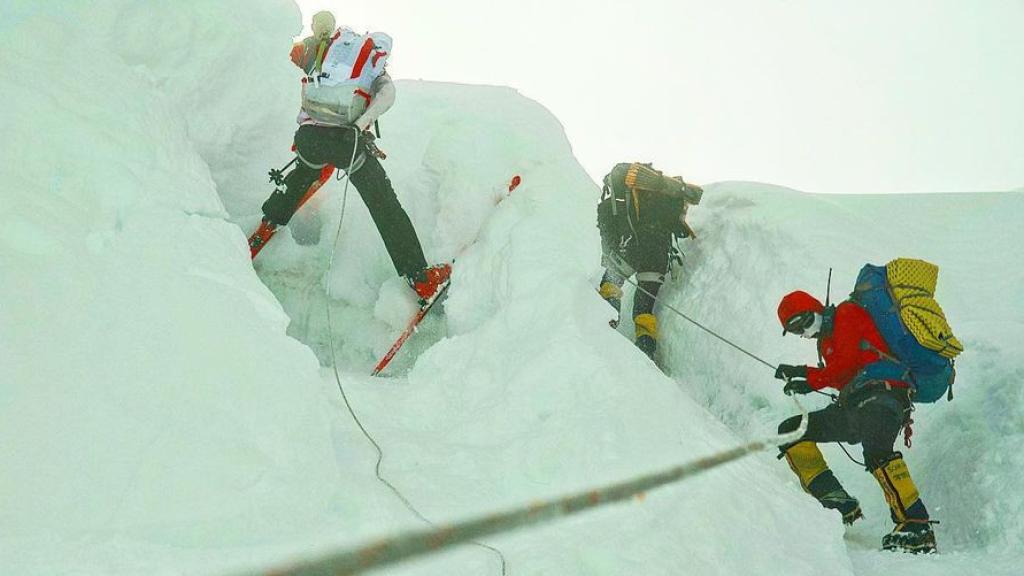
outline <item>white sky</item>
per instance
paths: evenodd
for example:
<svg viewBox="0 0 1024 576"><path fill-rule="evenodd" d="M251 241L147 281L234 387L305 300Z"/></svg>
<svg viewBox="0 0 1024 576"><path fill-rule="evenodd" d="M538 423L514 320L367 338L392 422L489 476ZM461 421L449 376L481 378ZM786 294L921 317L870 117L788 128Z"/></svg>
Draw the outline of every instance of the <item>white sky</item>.
<svg viewBox="0 0 1024 576"><path fill-rule="evenodd" d="M522 0L492 3L478 0L385 0L381 2L297 0L307 21L319 9L332 9L339 23L360 30L382 30L396 39L389 69L393 77L510 86L545 105L562 121L578 159L597 181L618 161L653 161L656 167L698 183L727 180L752 180L784 185L811 192L915 192L1004 190L1024 187L1024 0Z"/></svg>

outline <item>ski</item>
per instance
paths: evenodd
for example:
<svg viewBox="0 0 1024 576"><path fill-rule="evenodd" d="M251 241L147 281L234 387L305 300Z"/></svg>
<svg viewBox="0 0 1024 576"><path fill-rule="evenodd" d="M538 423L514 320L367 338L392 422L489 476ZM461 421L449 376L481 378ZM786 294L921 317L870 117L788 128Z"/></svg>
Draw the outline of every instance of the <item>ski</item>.
<svg viewBox="0 0 1024 576"><path fill-rule="evenodd" d="M412 335L437 301L441 299L446 292L450 284L450 277L437 291L434 297L429 301L421 305L418 311L409 322L406 327L388 351L377 364L371 373L371 376L377 376L385 369L404 344ZM515 175L508 184L508 193L504 195L498 200L498 204L520 185L521 179L520 175ZM460 253L476 242L476 238L461 249Z"/></svg>
<svg viewBox="0 0 1024 576"><path fill-rule="evenodd" d="M450 280L444 283L438 290L434 297L429 301L421 306L417 312L409 322L406 327L388 351L377 364L371 374L371 376L376 376L387 367L390 362L403 345L416 330L420 323L433 307L434 303L441 299L446 292L450 284Z"/></svg>
<svg viewBox="0 0 1024 576"><path fill-rule="evenodd" d="M263 219L256 231L249 237L248 242L251 254L251 259L255 259L257 255L269 241L280 227ZM300 201L296 209L298 211L330 178L334 172L334 165L328 164L322 168L318 180L312 183L307 191ZM276 170L271 172L271 181L277 183L279 186L283 184L283 180L278 173L278 179L274 180Z"/></svg>

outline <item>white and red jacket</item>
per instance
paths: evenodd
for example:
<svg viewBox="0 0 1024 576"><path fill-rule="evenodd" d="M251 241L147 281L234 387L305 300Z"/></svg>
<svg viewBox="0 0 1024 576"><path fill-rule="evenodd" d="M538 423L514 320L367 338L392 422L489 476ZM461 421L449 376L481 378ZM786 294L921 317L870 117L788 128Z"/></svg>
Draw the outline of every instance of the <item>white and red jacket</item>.
<svg viewBox="0 0 1024 576"><path fill-rule="evenodd" d="M302 87L302 109L298 118L298 123L334 126L353 124L364 130L393 105L395 94L394 84L384 69L393 44L391 37L383 33L359 34L348 28L338 28L323 47L309 38L293 48L292 60L306 72Z"/></svg>

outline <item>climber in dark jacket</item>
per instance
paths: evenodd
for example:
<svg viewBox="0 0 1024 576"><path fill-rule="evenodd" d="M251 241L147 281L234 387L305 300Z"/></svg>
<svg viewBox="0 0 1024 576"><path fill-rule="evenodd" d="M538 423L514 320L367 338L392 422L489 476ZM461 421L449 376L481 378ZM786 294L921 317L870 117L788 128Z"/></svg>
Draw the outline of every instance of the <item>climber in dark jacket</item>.
<svg viewBox="0 0 1024 576"><path fill-rule="evenodd" d="M652 359L657 348L658 330L654 309L656 297L668 271L671 257L678 257L674 239L693 236L693 232L685 220L688 207L699 203L704 192L700 187L684 182L680 177L668 177L645 163L620 163L605 177L602 198L599 204L597 221L602 240L604 273L599 292L619 312L621 305L622 287L626 279L635 274L639 287L634 297L633 318L636 329L636 345Z"/></svg>

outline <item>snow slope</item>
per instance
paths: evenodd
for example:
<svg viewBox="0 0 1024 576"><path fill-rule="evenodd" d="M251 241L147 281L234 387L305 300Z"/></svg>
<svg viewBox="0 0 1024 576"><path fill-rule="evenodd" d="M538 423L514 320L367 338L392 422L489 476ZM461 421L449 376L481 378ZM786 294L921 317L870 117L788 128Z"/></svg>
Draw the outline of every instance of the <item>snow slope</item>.
<svg viewBox="0 0 1024 576"><path fill-rule="evenodd" d="M274 87L292 82L290 64L267 65L289 45L291 31L299 29L299 13L290 2L269 2L247 11L244 22L234 18L243 3L198 4L118 2L54 4L18 1L5 3L0 58L2 190L0 197L0 425L0 572L7 574L197 572L233 561L223 550L238 548L249 557L254 547L307 542L326 530L341 529L345 502L336 496L342 461L330 433L335 414L324 401L314 354L283 333L289 318L252 271L241 229L227 221L216 182L240 162L258 182L263 151L279 140L267 127L294 96L288 89L236 90L254 73ZM278 31L265 43L236 43L252 27Z"/></svg>
<svg viewBox="0 0 1024 576"><path fill-rule="evenodd" d="M427 517L436 521L463 517L613 481L723 449L741 442L607 326L611 311L592 289L600 258L593 206L598 190L574 159L559 124L542 108L506 88L401 82L399 103L382 124L389 173L433 261L459 256L444 313L418 333L410 349L435 343L412 363L413 350L404 350L405 365L395 366L392 380L365 376L412 311L411 293L395 275L363 205L350 189L333 271L327 269L345 187L336 183L259 257L255 267L294 319L289 332L312 346L326 365L330 360L325 286L330 289L342 381L360 417L386 450L384 472ZM758 566L781 565L790 573L812 573L823 564L850 573L839 526L825 514L806 522L817 510L785 482L751 485L747 479L771 474L769 464L750 461L649 496L645 505L612 509L537 530L488 540L503 550L516 574L672 573L684 562L702 573L738 574ZM438 573L495 571L495 559L481 550L463 564L444 564ZM497 207L493 205L514 173L524 178L521 187ZM814 552L797 554L798 542L815 542ZM758 542L737 555L737 540ZM324 387L337 387L329 370ZM339 398L334 402L340 415L347 413ZM479 240L463 251L480 229Z"/></svg>
<svg viewBox="0 0 1024 576"><path fill-rule="evenodd" d="M557 119L510 89L402 81L398 103L382 122L387 169L432 261L458 257L451 295L385 380L365 376L411 309L408 291L395 275L359 197L350 189L333 271L327 272L344 186L332 182L260 256L255 273L243 241L267 192L266 169L286 163L297 87L285 54L300 20L288 1L151 4L119 0L54 8L18 0L3 15L0 80L4 96L0 207L0 438L0 498L0 572L16 574L214 574L423 525L372 475L376 456L348 415L328 365L334 344L342 383L364 423L385 450L383 471L427 517L439 522L543 498L684 461L769 433L789 409L769 374L663 315L667 377L606 324L612 312L594 293L599 257L593 205L599 191L575 161ZM864 261L912 251L942 264L941 299L973 357L965 357L956 404L923 410L910 463L942 525L939 542L962 554L929 559L927 565L955 570L981 559L995 571L1014 562L981 553L1020 548L1019 499L999 492L1024 465L1008 448L1021 438L1019 368L1009 347L1021 324L997 303L1019 301L1021 278L1007 231L1021 216L1020 195L875 199L818 197L756 185L712 186L694 220L703 237L690 252L687 278L665 296L774 360L808 357L806 343L781 340L772 318L776 298L792 287L821 284L825 264L836 266L836 295ZM751 458L631 503L488 541L503 550L514 574L734 574L866 574L905 560L872 554L883 516L866 478L828 454L869 507L870 523L846 539L835 518L811 503L772 455ZM465 548L387 571L396 574L498 574L496 559L484 550ZM914 242L876 225L888 217L922 230L924 216L972 235L964 243L936 229ZM513 173L525 184L495 209L494 204ZM871 231L865 248L847 242L855 226ZM51 82L26 83L23 78L58 69ZM338 333L326 333L325 306L331 305ZM59 36L67 40L38 51L38 39Z"/></svg>

